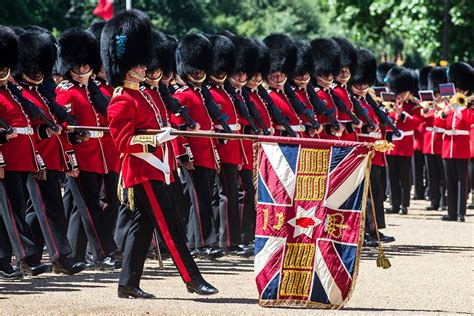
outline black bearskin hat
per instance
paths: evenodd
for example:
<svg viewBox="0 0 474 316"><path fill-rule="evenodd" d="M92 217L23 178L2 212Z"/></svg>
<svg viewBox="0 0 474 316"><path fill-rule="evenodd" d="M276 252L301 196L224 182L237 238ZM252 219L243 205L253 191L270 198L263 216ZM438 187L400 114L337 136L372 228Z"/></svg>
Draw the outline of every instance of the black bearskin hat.
<svg viewBox="0 0 474 316"><path fill-rule="evenodd" d="M186 80L186 75L191 73L197 70L201 70L209 74L212 70L212 46L210 41L202 34L188 34L182 38L177 47L176 54L177 74L184 80Z"/></svg>
<svg viewBox="0 0 474 316"><path fill-rule="evenodd" d="M99 52L99 45L97 39L90 32L75 28L66 31L62 33L58 40L58 70L61 75L66 76L73 67L85 64L89 65L91 68L96 69L100 68L101 62Z"/></svg>
<svg viewBox="0 0 474 316"><path fill-rule="evenodd" d="M209 35L208 38L212 45L212 69L210 74L221 72L225 72L227 74L233 73L235 67L236 57L235 47L232 41L228 37L221 35Z"/></svg>
<svg viewBox="0 0 474 316"><path fill-rule="evenodd" d="M365 48L361 48L356 50L357 62L357 67L355 71L352 75L350 80L351 84L367 84L371 86L375 83L376 79L377 64L375 57L371 51Z"/></svg>
<svg viewBox="0 0 474 316"><path fill-rule="evenodd" d="M284 34L272 34L267 36L263 41L269 49L270 59L270 67L269 74L280 71L290 77L294 74L293 73L297 60L297 49L294 41L288 36Z"/></svg>
<svg viewBox="0 0 474 316"><path fill-rule="evenodd" d="M56 60L57 50L54 37L48 30L38 27L26 29L18 38L19 42L19 48L18 65L15 71L15 76L18 76L22 74L35 74L41 72L46 77L50 75L55 64Z"/></svg>
<svg viewBox="0 0 474 316"><path fill-rule="evenodd" d="M18 59L18 40L17 36L13 30L9 27L0 25L0 68L9 67L12 71L16 67Z"/></svg>
<svg viewBox="0 0 474 316"><path fill-rule="evenodd" d="M381 62L377 67L377 85L382 86L383 86L386 84L386 80L385 79L387 75L387 74L390 70L391 69L396 66L396 64L392 62Z"/></svg>
<svg viewBox="0 0 474 316"><path fill-rule="evenodd" d="M416 90L415 87L417 84L416 79L412 71L406 68L398 66L395 66L387 73L386 78L387 83L391 91L395 93L395 94L399 94L408 91L413 92Z"/></svg>
<svg viewBox="0 0 474 316"><path fill-rule="evenodd" d="M474 69L468 64L464 62L457 62L450 65L448 71L448 76L449 82L454 83L456 88L469 91L470 93L474 93Z"/></svg>
<svg viewBox="0 0 474 316"><path fill-rule="evenodd" d="M121 85L128 71L132 68L141 65L149 65L152 53L151 50L152 45L151 24L148 15L141 11L137 10L126 10L116 15L105 24L101 36L100 50L108 82L114 87Z"/></svg>
<svg viewBox="0 0 474 316"><path fill-rule="evenodd" d="M427 90L428 88L428 76L431 71L433 68L433 67L428 65L424 67L419 70L419 89L422 90Z"/></svg>
<svg viewBox="0 0 474 316"><path fill-rule="evenodd" d="M152 44L153 42L152 51L152 58L150 62L147 67L147 71L152 72L160 68L164 73L164 69L168 70L173 67L173 61L169 60L172 59L174 55L174 51L173 42L169 41L167 36L163 33L156 30L152 30Z"/></svg>
<svg viewBox="0 0 474 316"><path fill-rule="evenodd" d="M256 73L261 73L262 77L265 78L269 75L270 69L270 55L268 47L267 47L263 41L258 40L254 39L255 44L257 45L258 51L258 61L257 68L255 72Z"/></svg>
<svg viewBox="0 0 474 316"><path fill-rule="evenodd" d="M434 66L428 75L428 83L427 88L434 91L435 93L439 93L439 84L443 84L448 82L447 69L446 67L435 67Z"/></svg>
<svg viewBox="0 0 474 316"><path fill-rule="evenodd" d="M178 41L177 38L171 35L167 34L165 34L167 38L169 45L169 55L166 56L162 63L162 69L164 74L170 74L171 72L176 73L176 62L175 58L176 50L178 45Z"/></svg>
<svg viewBox="0 0 474 316"><path fill-rule="evenodd" d="M308 42L304 41L296 41L297 51L297 62L294 71L294 75L302 75L305 73L311 73L313 69L313 57L311 49L311 47Z"/></svg>
<svg viewBox="0 0 474 316"><path fill-rule="evenodd" d="M230 39L234 43L236 55L236 61L233 73L245 72L249 78L253 77L256 72L258 64L259 58L259 49L256 43L252 40L248 38L241 36L235 36Z"/></svg>
<svg viewBox="0 0 474 316"><path fill-rule="evenodd" d="M356 71L358 58L357 60L356 48L353 45L348 39L340 37L335 37L333 38L341 48L341 68L344 67L348 67L353 74Z"/></svg>
<svg viewBox="0 0 474 316"><path fill-rule="evenodd" d="M100 44L100 42L101 40L101 34L104 27L106 23L105 21L101 21L91 24L87 30L89 32L93 34ZM100 45L99 43L99 47Z"/></svg>
<svg viewBox="0 0 474 316"><path fill-rule="evenodd" d="M313 56L314 62L313 72L312 75L315 76L331 74L334 76L338 75L341 68L341 49L337 42L332 39L328 38L318 38L311 41L311 48Z"/></svg>

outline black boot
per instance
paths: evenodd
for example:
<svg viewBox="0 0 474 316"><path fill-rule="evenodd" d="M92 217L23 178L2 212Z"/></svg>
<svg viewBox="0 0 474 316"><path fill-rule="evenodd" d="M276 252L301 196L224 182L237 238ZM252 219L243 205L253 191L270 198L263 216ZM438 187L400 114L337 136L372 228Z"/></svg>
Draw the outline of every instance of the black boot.
<svg viewBox="0 0 474 316"><path fill-rule="evenodd" d="M41 274L51 272L51 266L45 265L47 264L29 262L26 258L20 261L19 261L18 265L22 273L27 276L37 276Z"/></svg>
<svg viewBox="0 0 474 316"><path fill-rule="evenodd" d="M60 273L68 275L73 275L82 271L86 268L86 264L82 262L78 262L71 258L66 258L64 259L60 259L54 262L53 263L53 272L57 274L61 274Z"/></svg>
<svg viewBox="0 0 474 316"><path fill-rule="evenodd" d="M121 298L130 298L149 299L153 299L157 298L153 295L154 294L148 293L137 287L118 286L118 297Z"/></svg>
<svg viewBox="0 0 474 316"><path fill-rule="evenodd" d="M187 291L190 293L196 293L200 295L210 295L218 293L218 290L207 282L202 278L197 279L199 280L193 280L187 283L186 282Z"/></svg>
<svg viewBox="0 0 474 316"><path fill-rule="evenodd" d="M12 267L10 263L4 262L0 267L0 279L9 280L16 280L21 279L23 278L23 274L20 270L16 270Z"/></svg>

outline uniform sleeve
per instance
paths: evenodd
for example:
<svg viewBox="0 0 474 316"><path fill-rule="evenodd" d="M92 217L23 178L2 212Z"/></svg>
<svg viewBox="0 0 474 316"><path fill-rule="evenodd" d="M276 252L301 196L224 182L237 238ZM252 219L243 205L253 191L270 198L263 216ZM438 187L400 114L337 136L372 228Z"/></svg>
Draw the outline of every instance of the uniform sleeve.
<svg viewBox="0 0 474 316"><path fill-rule="evenodd" d="M133 103L133 100L122 95L114 97L110 103L108 109L109 126L111 134L117 148L120 153L144 153L156 151L157 144L155 135L135 135L135 128L136 108Z"/></svg>
<svg viewBox="0 0 474 316"><path fill-rule="evenodd" d="M173 148L176 154L176 158L177 158L179 162L184 163L184 162L193 161L193 155L187 139L186 137L179 136L173 140L172 145L173 143ZM170 115L170 122L173 127L179 130L186 130L186 125L183 118L172 113ZM172 96L177 99L181 105L189 107L189 106L186 102L186 96L182 93L178 91Z"/></svg>

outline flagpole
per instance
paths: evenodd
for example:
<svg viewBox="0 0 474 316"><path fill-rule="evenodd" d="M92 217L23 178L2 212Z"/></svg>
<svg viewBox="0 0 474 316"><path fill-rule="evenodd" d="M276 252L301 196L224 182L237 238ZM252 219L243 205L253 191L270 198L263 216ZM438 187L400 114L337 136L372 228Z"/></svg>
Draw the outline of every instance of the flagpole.
<svg viewBox="0 0 474 316"><path fill-rule="evenodd" d="M132 8L132 0L126 0L126 10L131 10Z"/></svg>

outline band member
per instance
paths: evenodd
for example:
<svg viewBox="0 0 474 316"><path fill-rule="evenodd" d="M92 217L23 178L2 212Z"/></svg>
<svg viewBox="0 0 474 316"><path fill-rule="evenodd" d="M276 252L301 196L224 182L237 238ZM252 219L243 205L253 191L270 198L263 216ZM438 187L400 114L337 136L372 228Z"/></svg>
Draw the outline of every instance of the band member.
<svg viewBox="0 0 474 316"><path fill-rule="evenodd" d="M397 128L403 132L402 138L398 140L394 140L394 148L387 152L387 159L389 175L392 208L385 211L391 213L407 214L410 201L410 190L411 186L410 177L412 171L411 164L411 159L414 153L414 130L418 125L421 119L421 107L416 103L412 101L413 96L412 92L416 83L413 73L407 69L395 65L388 73L386 79L390 89L396 96L396 101L393 106L394 110L390 114Z"/></svg>
<svg viewBox="0 0 474 316"><path fill-rule="evenodd" d="M448 205L448 215L443 215L442 220L447 221L457 221L464 222L465 218L467 197L467 187L468 163L471 155L470 148L470 135L469 131L474 121L473 111L467 102L455 99L460 96L454 96L454 100L442 111L440 116L443 121L441 127L445 129L443 138L442 149L442 156L445 168ZM474 90L474 71L472 67L466 63L462 62L458 62L450 65L448 73L448 81L454 83L457 92L466 96L470 96Z"/></svg>
<svg viewBox="0 0 474 316"><path fill-rule="evenodd" d="M2 146L3 161L7 164L4 168L4 183L8 208L0 208L3 221L5 225L19 266L23 274L34 276L50 271L49 267L41 263L42 249L36 245L25 218L27 207L27 199L33 195L37 197L38 191L28 192L27 186L28 178L43 175L42 171L45 167L44 163L34 144L34 131L32 121L34 105L29 104L28 100L24 99L18 87L9 81L11 72L15 71L18 55L18 39L13 30L4 26L0 26L0 77L0 118L14 130L18 137L10 138ZM41 206L35 203L34 208L41 212ZM7 258L3 258L7 262L11 261ZM34 202L38 201L35 197Z"/></svg>
<svg viewBox="0 0 474 316"><path fill-rule="evenodd" d="M285 85L289 76L291 79L297 60L297 49L295 43L291 38L284 34L270 34L263 41L268 48L270 53L270 69L269 74L266 79L269 86L269 95L275 105L287 119L290 130L283 125L276 125L276 135L281 136L302 136L305 131L305 126L292 106L285 92Z"/></svg>
<svg viewBox="0 0 474 316"><path fill-rule="evenodd" d="M386 78L387 74L392 68L396 66L396 64L392 62L383 62L379 64L378 63L377 68L376 85L379 86L387 86L387 82Z"/></svg>
<svg viewBox="0 0 474 316"><path fill-rule="evenodd" d="M140 83L146 79L146 65L150 63L152 42L151 31L151 24L147 15L141 11L129 10L116 15L105 25L102 36L101 53L108 80L116 88L108 110L111 133L119 151L124 155L122 162L122 172L125 186L133 191L134 212L125 247L123 265L119 281L118 296L122 298L132 297L137 298L155 298L152 294L147 293L139 288L139 284L154 227L159 230L169 250L173 260L189 292L201 294L214 294L218 291L203 279L186 245L185 240L178 231L176 215L173 211L166 184L170 182L172 175L168 161L166 142L174 138L170 133L171 129L162 127L162 119L156 105L147 94L139 89ZM137 129L156 129L164 128L164 132L157 135L137 135Z"/></svg>
<svg viewBox="0 0 474 316"><path fill-rule="evenodd" d="M320 134L321 138L339 140L344 132L344 125L338 122L339 112L336 106L333 96L334 94L331 88L334 80L339 73L341 68L341 48L333 39L325 38L319 38L314 40L310 43L314 61L314 66L311 75L315 82L315 91L318 97L326 106L326 113L330 115L318 116L319 121L324 127L324 133Z"/></svg>
<svg viewBox="0 0 474 316"><path fill-rule="evenodd" d="M432 68L428 75L428 82L427 89L432 90L434 93L437 101L427 106L422 109L423 118L425 122L425 130L423 145L423 153L425 157L427 167L429 184L429 196L431 203L425 210L438 210L442 204L446 205L446 192L444 168L441 156L442 150L442 141L444 130L436 125L441 120L440 115L442 109L439 107L438 102L440 98L439 93L439 84L447 83L447 68L443 67ZM441 104L446 104L442 100Z"/></svg>
<svg viewBox="0 0 474 316"><path fill-rule="evenodd" d="M350 89L355 95L360 105L367 113L374 125L370 127L370 124L365 123L361 128L357 129L357 136L359 141L364 142L374 142L385 138L385 131L381 124L380 120L375 111L374 106L379 106L376 104L370 104L366 97L370 88L374 83L376 79L376 61L372 52L363 48L357 50L356 54L357 58L357 68L352 72L352 77L350 81ZM378 229L382 229L386 228L383 201L384 192L381 180L381 175L385 167L385 154L381 152L375 152L375 156L372 158L371 173L370 177L372 194L369 198L373 197L373 204L375 208L375 220ZM366 246L377 246L376 234L372 212L368 211L366 219L366 229L365 242ZM391 242L395 240L393 237L385 235L379 232L379 236L382 242Z"/></svg>
<svg viewBox="0 0 474 316"><path fill-rule="evenodd" d="M351 100L351 96L347 89L347 84L357 67L357 57L355 48L346 38L335 37L337 38L333 38L341 48L341 68L335 79L335 84L332 88L334 96L340 99L335 102L343 102L342 109L339 106L338 116L338 120L340 123L345 125L344 131L340 139L350 141L357 141L357 136L355 130L362 127L363 123L361 119L357 119L355 115L356 110Z"/></svg>
<svg viewBox="0 0 474 316"><path fill-rule="evenodd" d="M217 257L224 255L222 251L214 248L217 244L217 237L215 231L215 220L212 210L212 198L215 181L216 171L220 166L215 140L206 138L177 137L175 143L178 162L182 168L186 182L186 189L191 199L191 204L187 233L188 245L194 255ZM186 106L189 110L189 114L198 125L201 130L209 131L214 130L214 125L202 92L202 85L206 78L206 74L211 72L212 66L212 46L209 40L201 34L190 34L182 38L177 49L177 72L181 81L186 85L176 91L174 96L182 106ZM171 120L173 124L179 128L187 128L183 118L173 115Z"/></svg>
<svg viewBox="0 0 474 316"><path fill-rule="evenodd" d="M42 244L43 237L49 252L51 261L55 272L72 275L84 269L84 264L69 257L72 251L67 238L67 228L62 200L60 181L64 172L73 177L77 176L78 168L75 155L71 145L67 141L65 135L59 135L60 131L56 132L38 119L31 122L37 132L34 136L35 145L46 166L45 177L36 179L28 178L28 191L39 191L39 201L32 201L43 207L32 214L36 216L30 216L31 224L40 226L42 233L41 237L35 239L38 245ZM19 36L20 51L18 67L15 72L15 77L23 89L23 96L44 112L48 119L56 123L57 119L50 107L47 100L40 91L45 76L49 76L56 59L56 47L50 32L31 29ZM29 198L33 199L37 196L32 194ZM35 231L34 226L31 231Z"/></svg>
<svg viewBox="0 0 474 316"><path fill-rule="evenodd" d="M105 216L100 206L100 190L104 174L109 173L102 141L103 132L91 131L84 136L72 133L68 133L68 139L73 145L80 171L77 177L67 176L67 183L71 190L74 198L75 207L70 216L68 232L68 237L73 251L73 255L77 260L84 261L88 241L92 252L94 264L98 267L104 269L111 269L116 268L116 263L110 254L115 251L116 246L106 222ZM100 68L100 58L97 39L91 33L76 29L72 29L62 33L58 40L59 51L58 60L58 70L66 80L60 83L56 90L57 95L56 99L57 103L65 108L69 114L75 116L79 125L101 127L100 111L104 113L104 109L98 109L93 102L92 93L88 87L94 70ZM87 238L81 238L83 229Z"/></svg>

